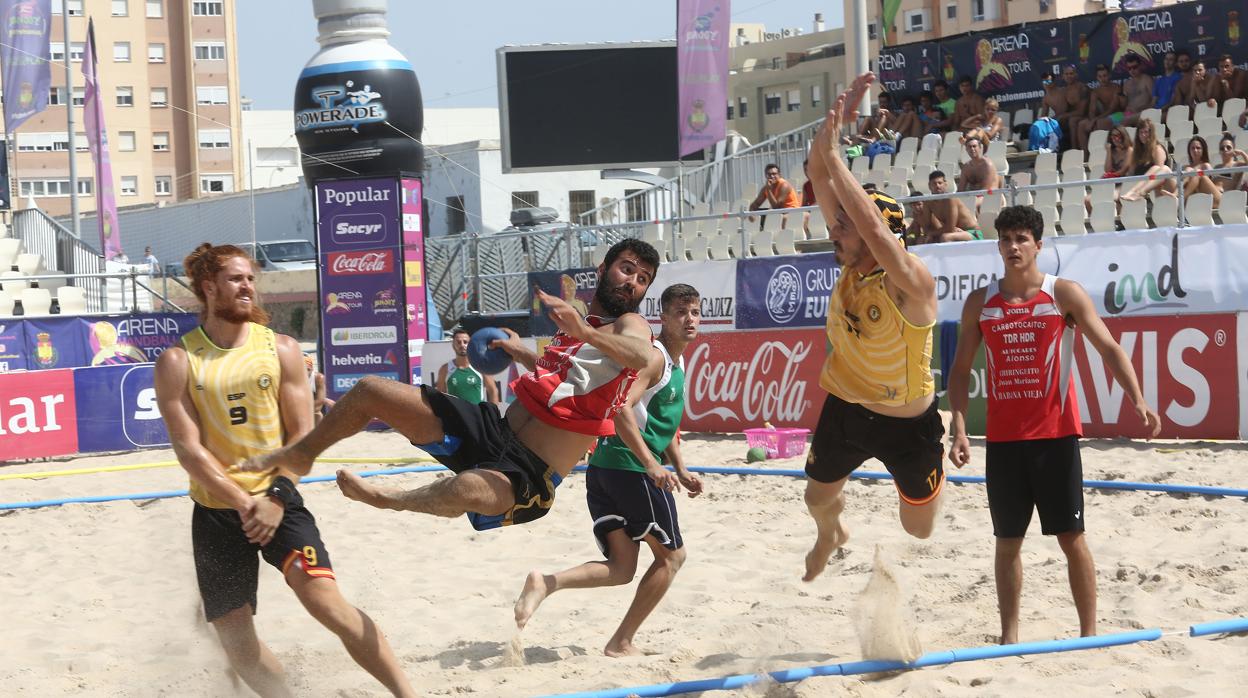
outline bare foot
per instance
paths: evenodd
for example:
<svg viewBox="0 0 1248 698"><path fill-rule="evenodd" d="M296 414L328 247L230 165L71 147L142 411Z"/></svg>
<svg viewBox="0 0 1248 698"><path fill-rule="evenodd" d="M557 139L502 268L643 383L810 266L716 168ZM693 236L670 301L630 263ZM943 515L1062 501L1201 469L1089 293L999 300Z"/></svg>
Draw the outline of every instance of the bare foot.
<svg viewBox="0 0 1248 698"><path fill-rule="evenodd" d="M515 621L519 629L523 629L543 601L553 590L547 582L546 577L539 572L533 571L528 574L521 593L514 605L514 611Z"/></svg>
<svg viewBox="0 0 1248 698"><path fill-rule="evenodd" d="M810 582L817 578L826 568L833 554L848 542L849 536L845 528L838 522L832 536L825 538L820 536L805 557L806 573L801 579L805 582Z"/></svg>
<svg viewBox="0 0 1248 698"><path fill-rule="evenodd" d="M280 467L292 472L304 474L309 472L314 459L304 457L291 446L286 446L248 459L238 466L240 470L250 472L264 472Z"/></svg>
<svg viewBox="0 0 1248 698"><path fill-rule="evenodd" d="M631 656L642 656L647 654L647 653L633 645L631 640L618 640L612 639L604 649L604 654L610 657L617 658Z"/></svg>
<svg viewBox="0 0 1248 698"><path fill-rule="evenodd" d="M364 503L374 507L383 508L378 502L378 489L353 472L341 468L337 473L337 483L343 495L350 499Z"/></svg>
<svg viewBox="0 0 1248 698"><path fill-rule="evenodd" d="M1139 195L1134 192L1128 192L1120 196L1120 199L1124 201L1135 201L1139 199Z"/></svg>

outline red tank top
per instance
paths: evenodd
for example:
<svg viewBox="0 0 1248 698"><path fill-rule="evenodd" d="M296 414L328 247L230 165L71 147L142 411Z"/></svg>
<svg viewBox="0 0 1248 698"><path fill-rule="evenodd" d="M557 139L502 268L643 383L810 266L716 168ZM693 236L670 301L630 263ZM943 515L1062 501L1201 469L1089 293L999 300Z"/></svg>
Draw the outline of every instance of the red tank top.
<svg viewBox="0 0 1248 698"><path fill-rule="evenodd" d="M1008 303L1000 294L996 280L988 286L979 322L986 348L988 389L987 422L987 441L994 442L1046 439L1083 434L1072 385L1074 330L1067 326L1064 314L1056 302L1054 287L1058 277L1046 275L1040 291L1030 300L1020 303Z"/></svg>
<svg viewBox="0 0 1248 698"><path fill-rule="evenodd" d="M521 376L511 383L511 388L529 412L547 424L585 435L608 436L615 434L613 418L626 402L628 393L639 372L623 368L590 343L576 340L560 331L553 338L537 361L535 370ZM611 320L592 315L585 318L595 328L608 324Z"/></svg>

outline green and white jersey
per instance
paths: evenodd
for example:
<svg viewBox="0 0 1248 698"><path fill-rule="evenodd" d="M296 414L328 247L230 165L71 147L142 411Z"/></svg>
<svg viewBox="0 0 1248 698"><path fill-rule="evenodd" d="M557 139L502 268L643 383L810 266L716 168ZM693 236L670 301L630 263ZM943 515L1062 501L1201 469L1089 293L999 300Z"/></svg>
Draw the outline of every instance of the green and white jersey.
<svg viewBox="0 0 1248 698"><path fill-rule="evenodd" d="M664 359L664 369L661 379L644 393L632 409L645 443L656 460L662 462L662 454L676 435L683 414L685 374L683 356L678 362L674 362L661 342L656 338L652 344L662 352ZM644 467L627 446L617 435L600 438L589 462L590 466L621 470L644 472Z"/></svg>
<svg viewBox="0 0 1248 698"><path fill-rule="evenodd" d="M472 404L480 403L486 401L486 395L484 381L482 374L470 365L466 367L458 367L453 360L447 364L446 386L448 394L458 397Z"/></svg>

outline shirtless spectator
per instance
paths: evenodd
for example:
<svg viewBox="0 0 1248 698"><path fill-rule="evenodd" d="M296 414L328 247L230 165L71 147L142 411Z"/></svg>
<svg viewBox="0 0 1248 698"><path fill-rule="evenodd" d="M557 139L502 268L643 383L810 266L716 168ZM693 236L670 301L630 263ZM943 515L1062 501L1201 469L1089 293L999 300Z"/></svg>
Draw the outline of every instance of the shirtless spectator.
<svg viewBox="0 0 1248 698"><path fill-rule="evenodd" d="M1178 70L1177 55L1174 51L1169 51L1164 54L1163 61L1163 74L1155 79L1153 83L1153 107L1166 111L1173 102L1175 93L1179 80L1183 77L1183 73Z"/></svg>
<svg viewBox="0 0 1248 698"><path fill-rule="evenodd" d="M977 138L968 138L964 144L969 160L962 165L958 180L959 191L970 191L988 189L996 189L1002 187L1002 177L997 173L994 163L985 156L985 143ZM982 202L982 195L976 195L976 211Z"/></svg>
<svg viewBox="0 0 1248 698"><path fill-rule="evenodd" d="M953 123L960 125L969 119L985 113L985 99L974 91L973 80L968 76L963 76L959 83L960 96L956 99L953 117Z"/></svg>
<svg viewBox="0 0 1248 698"><path fill-rule="evenodd" d="M999 102L994 98L985 99L983 112L975 115L963 121L961 125L964 132L964 140L977 139L987 142L998 140L1004 137L1004 124L999 115Z"/></svg>
<svg viewBox="0 0 1248 698"><path fill-rule="evenodd" d="M1217 108L1220 83L1217 77L1207 69L1205 61L1196 61L1193 65L1190 92L1186 103L1193 108L1199 104L1206 104L1211 107Z"/></svg>
<svg viewBox="0 0 1248 698"><path fill-rule="evenodd" d="M1126 100L1121 87L1112 81L1110 69L1106 64L1097 65L1096 73L1097 85L1091 94L1086 118L1075 120L1076 127L1072 135L1072 147L1081 150L1086 150L1090 134L1094 129L1108 129L1123 122ZM1136 65L1138 73L1138 59L1136 59Z"/></svg>
<svg viewBox="0 0 1248 698"><path fill-rule="evenodd" d="M962 200L955 197L927 201L922 207L913 208L912 235L926 243L964 241L982 239L982 233L978 228L976 217ZM948 193L947 181L944 172L935 169L929 176L929 186L931 194L936 195Z"/></svg>
<svg viewBox="0 0 1248 698"><path fill-rule="evenodd" d="M1036 115L1038 117L1051 117L1056 119L1058 114L1065 108L1064 95L1064 85L1058 82L1053 74L1046 73L1042 78L1044 93L1040 108Z"/></svg>
<svg viewBox="0 0 1248 698"><path fill-rule="evenodd" d="M866 116L862 121L857 138L858 143L870 143L879 140L892 140L889 136L889 131L896 131L896 117L892 110L891 96L887 93L880 93L878 100L878 107L874 114Z"/></svg>
<svg viewBox="0 0 1248 698"><path fill-rule="evenodd" d="M1143 111L1153 107L1154 78L1145 72L1142 63L1137 56L1132 55L1126 59L1125 63L1129 76L1122 87L1126 102L1122 124L1133 127L1137 125Z"/></svg>
<svg viewBox="0 0 1248 698"><path fill-rule="evenodd" d="M1218 83L1218 92L1217 99L1222 102L1234 98L1248 98L1248 73L1236 67L1232 56L1224 53L1220 58L1218 64L1219 68L1217 77Z"/></svg>
<svg viewBox="0 0 1248 698"><path fill-rule="evenodd" d="M1080 80L1074 64L1069 64L1063 68L1063 78L1065 83L1060 89L1061 99L1057 100L1056 109L1057 113L1053 115L1061 127L1063 134L1069 135L1073 140L1075 128L1079 120L1086 116L1089 104L1089 91L1086 85Z"/></svg>
<svg viewBox="0 0 1248 698"><path fill-rule="evenodd" d="M1176 53L1176 63L1180 76L1176 86L1169 106L1184 105L1191 105L1191 85L1193 77L1193 62L1188 49L1178 49Z"/></svg>
<svg viewBox="0 0 1248 698"><path fill-rule="evenodd" d="M894 124L894 129L901 134L902 138L912 137L921 138L924 134L923 126L917 111L914 98L910 97L904 97L901 103L901 112L897 114Z"/></svg>

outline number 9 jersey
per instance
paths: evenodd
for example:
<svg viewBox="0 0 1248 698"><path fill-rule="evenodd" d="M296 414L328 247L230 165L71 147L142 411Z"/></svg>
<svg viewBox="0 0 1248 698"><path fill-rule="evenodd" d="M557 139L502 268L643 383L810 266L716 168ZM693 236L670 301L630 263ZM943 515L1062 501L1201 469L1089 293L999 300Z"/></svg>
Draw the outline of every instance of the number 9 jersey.
<svg viewBox="0 0 1248 698"><path fill-rule="evenodd" d="M267 491L275 472L240 472L235 466L248 458L277 449L283 445L283 430L278 398L281 370L276 347L276 335L270 328L254 323L248 323L248 336L242 346L226 350L216 346L199 326L180 339L189 359L188 388L197 413L202 443L226 468L227 476L248 492L254 495ZM190 487L190 497L203 506L219 509L231 508L212 497L205 488L192 481Z"/></svg>

